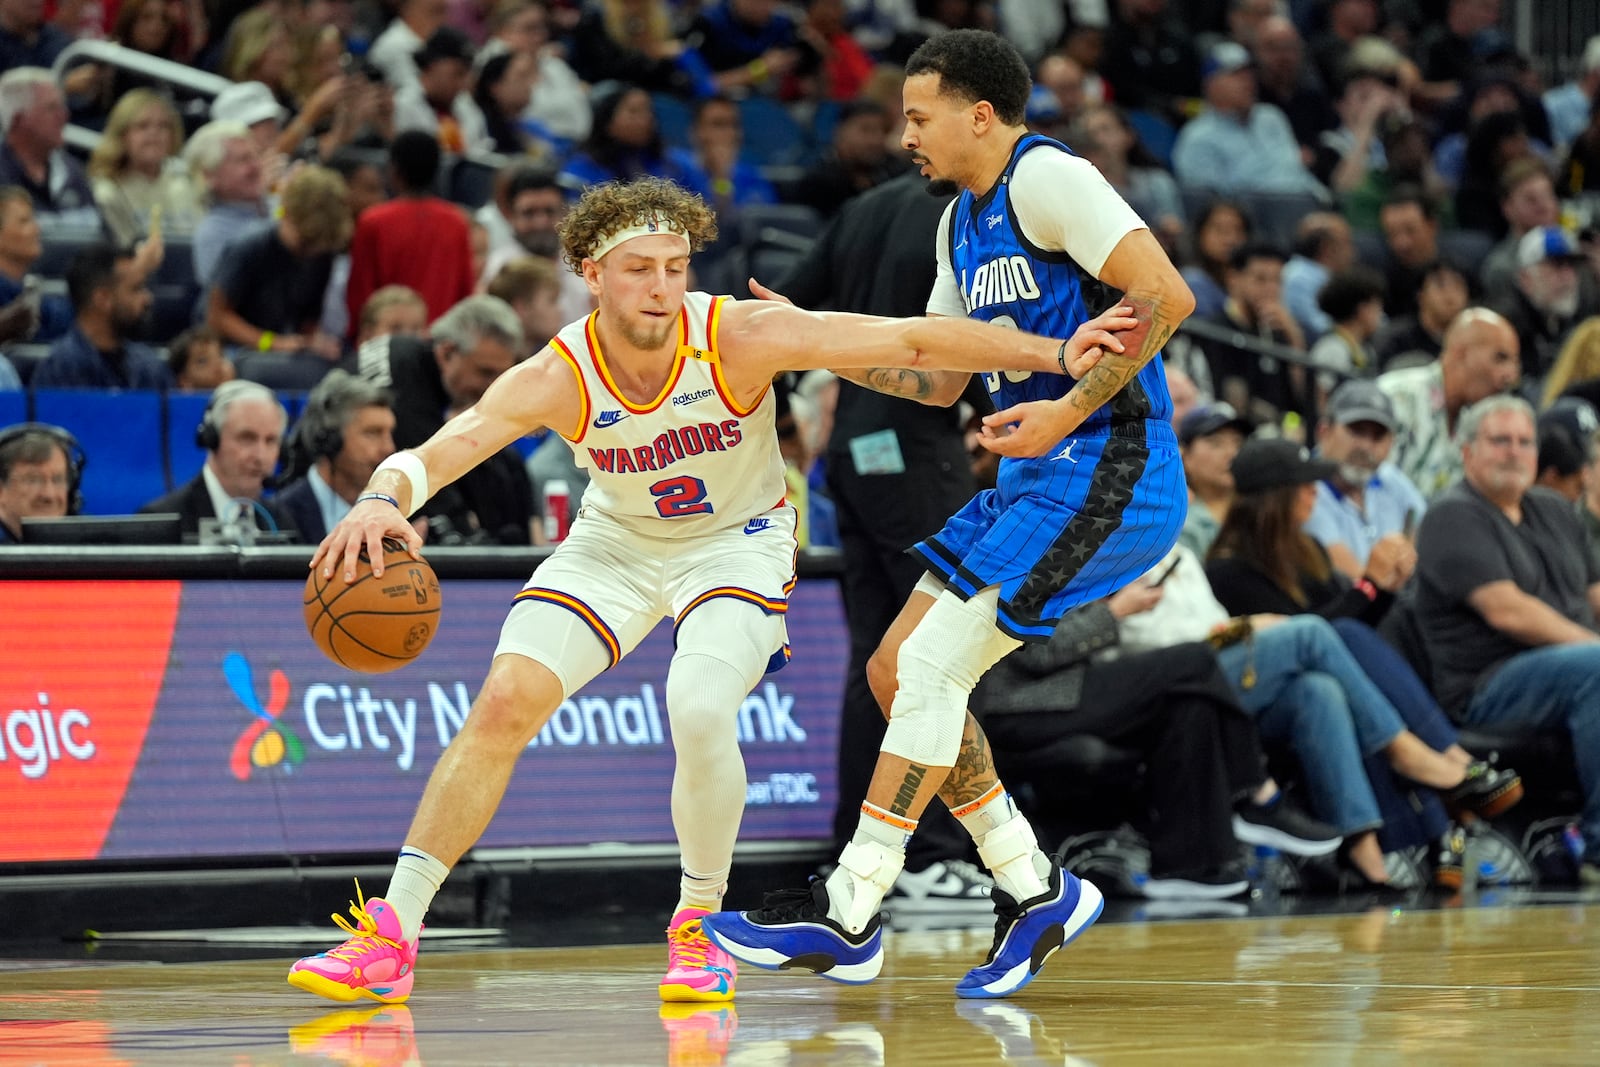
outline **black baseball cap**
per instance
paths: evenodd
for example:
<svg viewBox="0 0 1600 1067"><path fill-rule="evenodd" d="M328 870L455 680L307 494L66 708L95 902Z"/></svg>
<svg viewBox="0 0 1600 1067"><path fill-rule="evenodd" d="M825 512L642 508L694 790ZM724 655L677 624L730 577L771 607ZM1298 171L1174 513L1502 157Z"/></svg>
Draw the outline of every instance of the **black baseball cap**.
<svg viewBox="0 0 1600 1067"><path fill-rule="evenodd" d="M1239 415L1231 405L1223 402L1216 402L1195 407L1179 423L1177 434L1180 444L1187 445L1197 438L1207 436L1228 428L1236 429L1247 437L1253 432L1254 426L1249 420Z"/></svg>
<svg viewBox="0 0 1600 1067"><path fill-rule="evenodd" d="M463 31L450 26L444 26L435 31L413 54L413 60L420 71L438 60L453 59L461 61L470 67L476 54L470 39Z"/></svg>
<svg viewBox="0 0 1600 1067"><path fill-rule="evenodd" d="M1332 476L1338 468L1335 462L1315 458L1305 446L1283 438L1251 439L1244 442L1230 467L1237 493L1251 493L1315 482Z"/></svg>
<svg viewBox="0 0 1600 1067"><path fill-rule="evenodd" d="M1574 396L1565 396L1558 399L1538 417L1537 425L1539 449L1538 467L1541 471L1552 468L1565 477L1575 474L1587 464L1593 452L1595 433L1600 430L1600 419L1588 401Z"/></svg>

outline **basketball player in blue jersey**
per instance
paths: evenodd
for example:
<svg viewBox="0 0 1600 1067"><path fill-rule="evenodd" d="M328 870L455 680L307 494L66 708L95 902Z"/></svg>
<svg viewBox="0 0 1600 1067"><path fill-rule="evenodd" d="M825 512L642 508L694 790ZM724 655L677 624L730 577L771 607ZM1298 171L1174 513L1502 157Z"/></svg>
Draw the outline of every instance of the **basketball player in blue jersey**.
<svg viewBox="0 0 1600 1067"><path fill-rule="evenodd" d="M783 617L794 578L794 509L786 505L770 383L781 370L835 367L1084 370L1135 321L1120 307L1058 341L970 322L815 314L765 301L740 302L685 290L690 253L716 236L712 214L700 199L661 179L590 188L562 225L564 256L597 297L597 312L564 328L542 351L497 379L480 400L419 447L386 459L350 512L319 546L311 565L351 582L361 549L380 562L382 537L403 539L415 554L421 541L406 520L437 491L524 434L546 426L563 435L592 480L569 536L535 572L509 613L490 670L467 719L431 774L385 896L353 903L344 944L294 964L290 984L333 1000L405 1001L412 989L422 918L449 870L489 825L520 754L561 703L635 647L664 616L674 619L675 650L666 682L666 704L678 762L671 801L684 867L669 931L668 971L659 984L664 1001L718 1002L734 997L735 963L702 934L701 919L720 906L745 797L745 774L736 739L737 713L746 695L786 650Z"/></svg>
<svg viewBox="0 0 1600 1067"><path fill-rule="evenodd" d="M1046 856L994 772L985 736L965 706L984 671L1025 641L1044 641L1065 611L1114 593L1157 563L1174 543L1187 513L1185 485L1158 351L1193 308L1193 296L1146 226L1089 163L1023 125L1031 78L1017 51L995 34L962 29L924 42L906 64L904 144L936 189L961 190L940 223L930 316L961 316L1034 333L1067 336L1089 319L1080 272L1121 292L1137 323L1082 376L1025 370L984 375L999 411L985 419L981 444L1002 456L996 489L980 493L937 534L913 548L928 570L869 665L869 678L890 719L857 831L831 876L804 889L770 894L761 910L710 915L703 924L712 941L738 959L766 967L803 967L843 982L869 982L882 967L880 905L902 868L906 845L922 811L938 794L968 829L996 882L997 932L990 955L956 984L958 997L1004 997L1028 983L1049 955L1086 929L1102 911L1102 894ZM946 371L844 372L848 378L931 403L951 403L969 376Z"/></svg>

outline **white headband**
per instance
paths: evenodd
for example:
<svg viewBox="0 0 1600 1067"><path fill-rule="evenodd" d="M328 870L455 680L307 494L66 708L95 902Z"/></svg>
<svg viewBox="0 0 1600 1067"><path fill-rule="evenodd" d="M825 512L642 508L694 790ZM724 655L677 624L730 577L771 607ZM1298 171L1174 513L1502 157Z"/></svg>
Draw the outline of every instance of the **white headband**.
<svg viewBox="0 0 1600 1067"><path fill-rule="evenodd" d="M665 235L679 238L684 242L686 254L692 249L689 238L669 220L651 218L644 221L618 230L600 238L588 257L597 261L617 246L634 238L657 235Z"/></svg>

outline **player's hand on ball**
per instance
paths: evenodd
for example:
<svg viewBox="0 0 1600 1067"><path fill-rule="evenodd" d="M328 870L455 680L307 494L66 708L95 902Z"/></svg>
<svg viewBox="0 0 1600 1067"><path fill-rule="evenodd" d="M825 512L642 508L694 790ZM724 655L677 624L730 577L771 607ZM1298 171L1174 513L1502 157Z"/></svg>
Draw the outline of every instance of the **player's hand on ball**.
<svg viewBox="0 0 1600 1067"><path fill-rule="evenodd" d="M342 560L344 582L354 582L358 561L364 548L376 576L381 576L384 568L383 539L388 538L404 543L411 556L419 560L423 538L397 507L385 501L374 499L358 502L322 541L310 563L311 568L321 566L324 579L330 578L336 565Z"/></svg>
<svg viewBox="0 0 1600 1067"><path fill-rule="evenodd" d="M1077 381L1101 360L1106 352L1122 353L1126 347L1114 334L1136 327L1138 323L1129 306L1114 306L1080 325L1066 342L1064 356L1068 374Z"/></svg>
<svg viewBox="0 0 1600 1067"><path fill-rule="evenodd" d="M752 276L748 281L749 288L754 295L760 299L793 306L793 302L787 297L773 290L759 282Z"/></svg>
<svg viewBox="0 0 1600 1067"><path fill-rule="evenodd" d="M1077 426L1077 420L1068 424L1066 406L1058 400L1025 402L984 417L978 436L978 443L988 451L1007 457L1043 456ZM1008 425L1012 426L1009 433L1005 432Z"/></svg>

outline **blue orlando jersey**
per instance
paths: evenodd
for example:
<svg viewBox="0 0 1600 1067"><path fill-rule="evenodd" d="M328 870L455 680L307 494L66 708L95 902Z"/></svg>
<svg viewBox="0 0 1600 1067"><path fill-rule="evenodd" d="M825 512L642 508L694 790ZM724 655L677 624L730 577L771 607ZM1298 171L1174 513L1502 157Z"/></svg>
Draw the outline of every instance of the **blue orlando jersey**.
<svg viewBox="0 0 1600 1067"><path fill-rule="evenodd" d="M1018 140L1003 175L983 198L964 190L950 211L949 261L970 317L1035 334L1064 340L1092 316L1085 305L1078 266L1067 252L1041 249L1027 239L1013 211L1009 191L1018 162L1029 150L1071 152L1057 141L1032 133ZM1104 436L1115 423L1152 419L1170 423L1172 408L1160 360L1155 358L1115 397L1089 417L1072 436ZM984 375L986 386L1000 411L1026 401L1059 399L1075 382L1057 373L991 372Z"/></svg>

